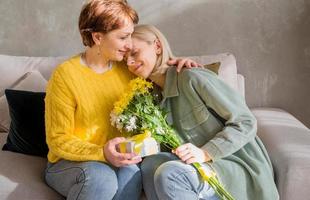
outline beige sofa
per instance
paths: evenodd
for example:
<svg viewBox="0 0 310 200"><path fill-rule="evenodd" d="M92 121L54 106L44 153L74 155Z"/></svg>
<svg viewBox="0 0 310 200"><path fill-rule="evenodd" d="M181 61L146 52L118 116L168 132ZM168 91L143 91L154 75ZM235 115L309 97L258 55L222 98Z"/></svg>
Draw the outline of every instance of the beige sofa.
<svg viewBox="0 0 310 200"><path fill-rule="evenodd" d="M275 180L282 200L290 200L307 199L310 195L310 191L307 186L310 182L310 177L305 175L310 173L310 132L308 128L291 115L284 110L269 108L257 108L252 110L258 121L258 134L261 138L266 146L274 166L275 174ZM45 158L32 156L0 150L0 199L3 200L47 200L64 199L46 185L45 184L42 177L46 162ZM0 130L0 144L1 148L6 141L9 124L8 111L4 94L4 89L9 88L34 91L43 91L54 67L68 57L23 57L0 55ZM225 53L223 54L204 56L197 56L192 58L199 62L205 64L221 61L219 72L219 77L244 96L244 80L243 76L237 73L237 69L235 57L231 54Z"/></svg>

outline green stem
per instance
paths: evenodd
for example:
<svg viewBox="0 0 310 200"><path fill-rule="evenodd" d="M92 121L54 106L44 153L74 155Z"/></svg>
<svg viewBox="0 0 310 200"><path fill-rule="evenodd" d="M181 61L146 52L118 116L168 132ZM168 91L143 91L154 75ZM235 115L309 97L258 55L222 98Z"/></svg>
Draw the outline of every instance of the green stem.
<svg viewBox="0 0 310 200"><path fill-rule="evenodd" d="M226 190L221 184L216 177L212 176L205 180L208 184L212 187L219 197L223 200L235 200L231 194L227 191ZM202 167L201 164L196 162L197 163L192 163L192 164L198 171L199 172L198 168Z"/></svg>

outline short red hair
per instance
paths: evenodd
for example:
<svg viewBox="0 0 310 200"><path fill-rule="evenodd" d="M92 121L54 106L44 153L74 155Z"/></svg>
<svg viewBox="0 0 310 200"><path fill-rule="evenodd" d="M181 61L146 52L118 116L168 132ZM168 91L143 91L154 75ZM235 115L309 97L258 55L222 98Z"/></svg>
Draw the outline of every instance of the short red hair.
<svg viewBox="0 0 310 200"><path fill-rule="evenodd" d="M79 28L83 43L86 46L92 47L95 44L92 37L92 32L98 32L107 33L111 31L119 28L123 26L126 20L130 20L135 24L137 24L139 20L137 13L133 8L129 6L125 0L91 0L86 4L84 5L81 11L79 19Z"/></svg>

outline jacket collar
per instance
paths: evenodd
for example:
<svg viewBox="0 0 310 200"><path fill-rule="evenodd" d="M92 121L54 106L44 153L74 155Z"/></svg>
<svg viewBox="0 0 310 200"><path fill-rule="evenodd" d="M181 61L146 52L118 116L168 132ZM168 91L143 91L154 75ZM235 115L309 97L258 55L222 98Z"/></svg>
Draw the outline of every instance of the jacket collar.
<svg viewBox="0 0 310 200"><path fill-rule="evenodd" d="M178 79L178 75L175 67L171 67L167 70L166 75L166 77L164 87L164 89L162 93L163 95L163 99L162 103L168 98L174 97L179 95L178 84L177 85Z"/></svg>

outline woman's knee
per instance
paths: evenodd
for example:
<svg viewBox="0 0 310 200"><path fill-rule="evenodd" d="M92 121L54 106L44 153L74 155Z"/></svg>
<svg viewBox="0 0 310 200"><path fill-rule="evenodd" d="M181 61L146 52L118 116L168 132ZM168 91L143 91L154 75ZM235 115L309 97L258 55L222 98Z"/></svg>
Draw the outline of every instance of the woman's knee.
<svg viewBox="0 0 310 200"><path fill-rule="evenodd" d="M193 166L185 164L181 161L170 161L161 165L156 171L154 177L155 190L159 199L197 199L198 195L198 189L200 182L197 172Z"/></svg>
<svg viewBox="0 0 310 200"><path fill-rule="evenodd" d="M192 179L197 176L196 170L192 167L194 166L188 165L186 164L181 161L170 161L165 163L164 163L159 167L158 168L155 173L154 178L155 185L164 185L162 186L166 188L167 184L179 184L186 183L187 181Z"/></svg>

